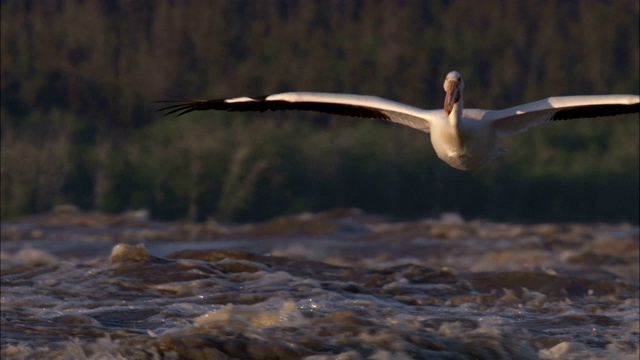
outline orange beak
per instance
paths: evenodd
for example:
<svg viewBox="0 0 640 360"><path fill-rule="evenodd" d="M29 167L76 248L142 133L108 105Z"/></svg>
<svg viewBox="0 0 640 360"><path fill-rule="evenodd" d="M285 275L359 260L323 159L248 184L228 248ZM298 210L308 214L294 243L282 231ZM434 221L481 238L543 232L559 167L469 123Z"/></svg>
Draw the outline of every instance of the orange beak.
<svg viewBox="0 0 640 360"><path fill-rule="evenodd" d="M446 86L446 93L444 101L444 112L448 115L452 112L454 104L460 100L460 96L459 85L456 81L450 80Z"/></svg>

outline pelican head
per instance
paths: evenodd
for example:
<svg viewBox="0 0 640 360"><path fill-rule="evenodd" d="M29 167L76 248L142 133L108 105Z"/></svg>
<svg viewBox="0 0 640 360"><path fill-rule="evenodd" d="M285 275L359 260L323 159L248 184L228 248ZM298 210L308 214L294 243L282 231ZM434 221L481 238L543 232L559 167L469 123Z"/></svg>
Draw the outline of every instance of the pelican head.
<svg viewBox="0 0 640 360"><path fill-rule="evenodd" d="M444 111L448 116L452 111L454 105L460 101L464 87L464 82L461 74L457 71L451 71L446 75L443 87L446 93L444 101Z"/></svg>

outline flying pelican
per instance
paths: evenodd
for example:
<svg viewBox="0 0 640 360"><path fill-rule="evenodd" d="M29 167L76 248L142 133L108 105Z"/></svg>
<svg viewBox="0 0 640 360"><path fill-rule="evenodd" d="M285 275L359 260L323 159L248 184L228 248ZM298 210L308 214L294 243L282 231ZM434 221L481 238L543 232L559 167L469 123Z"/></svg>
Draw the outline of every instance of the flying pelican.
<svg viewBox="0 0 640 360"><path fill-rule="evenodd" d="M178 103L159 109L168 115L175 113L179 116L193 111L208 110L238 111L295 110L313 111L364 118L382 119L405 125L430 134L432 145L438 157L451 166L461 170L469 170L481 167L493 159L506 152L499 144L499 138L522 132L534 126L553 121L616 115L640 112L640 95L605 95L552 97L501 110L464 109L463 100L464 81L459 71L452 71L447 74L443 85L445 93L444 110L427 110L373 96L346 94L307 92L289 92L256 97L241 97L207 100L160 101Z"/></svg>

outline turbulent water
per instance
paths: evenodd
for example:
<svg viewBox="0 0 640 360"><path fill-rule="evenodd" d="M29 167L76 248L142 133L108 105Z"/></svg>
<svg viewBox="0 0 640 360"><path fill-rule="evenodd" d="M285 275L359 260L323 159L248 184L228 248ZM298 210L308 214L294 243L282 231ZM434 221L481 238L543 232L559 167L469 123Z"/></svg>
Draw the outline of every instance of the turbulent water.
<svg viewBox="0 0 640 360"><path fill-rule="evenodd" d="M464 220L454 214L412 222L397 222L351 209L279 218L260 224L229 226L211 222L200 224L159 223L147 220L143 214L108 215L81 213L67 207L48 214L2 223L1 274L1 359L484 359L637 359L639 355L639 230L637 226L565 224L518 225Z"/></svg>

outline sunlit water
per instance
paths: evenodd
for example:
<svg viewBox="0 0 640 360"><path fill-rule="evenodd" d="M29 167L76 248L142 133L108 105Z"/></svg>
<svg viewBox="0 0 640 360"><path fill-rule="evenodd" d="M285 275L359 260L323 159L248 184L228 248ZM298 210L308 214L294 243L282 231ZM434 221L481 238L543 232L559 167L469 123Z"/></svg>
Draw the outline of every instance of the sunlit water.
<svg viewBox="0 0 640 360"><path fill-rule="evenodd" d="M216 223L184 224L150 222L138 214L115 216L79 213L68 210L2 224L1 270L2 359L487 359L637 359L639 354L639 229L629 225L519 225L464 221L455 215L409 222L394 222L351 209L281 218L255 225L225 226Z"/></svg>

